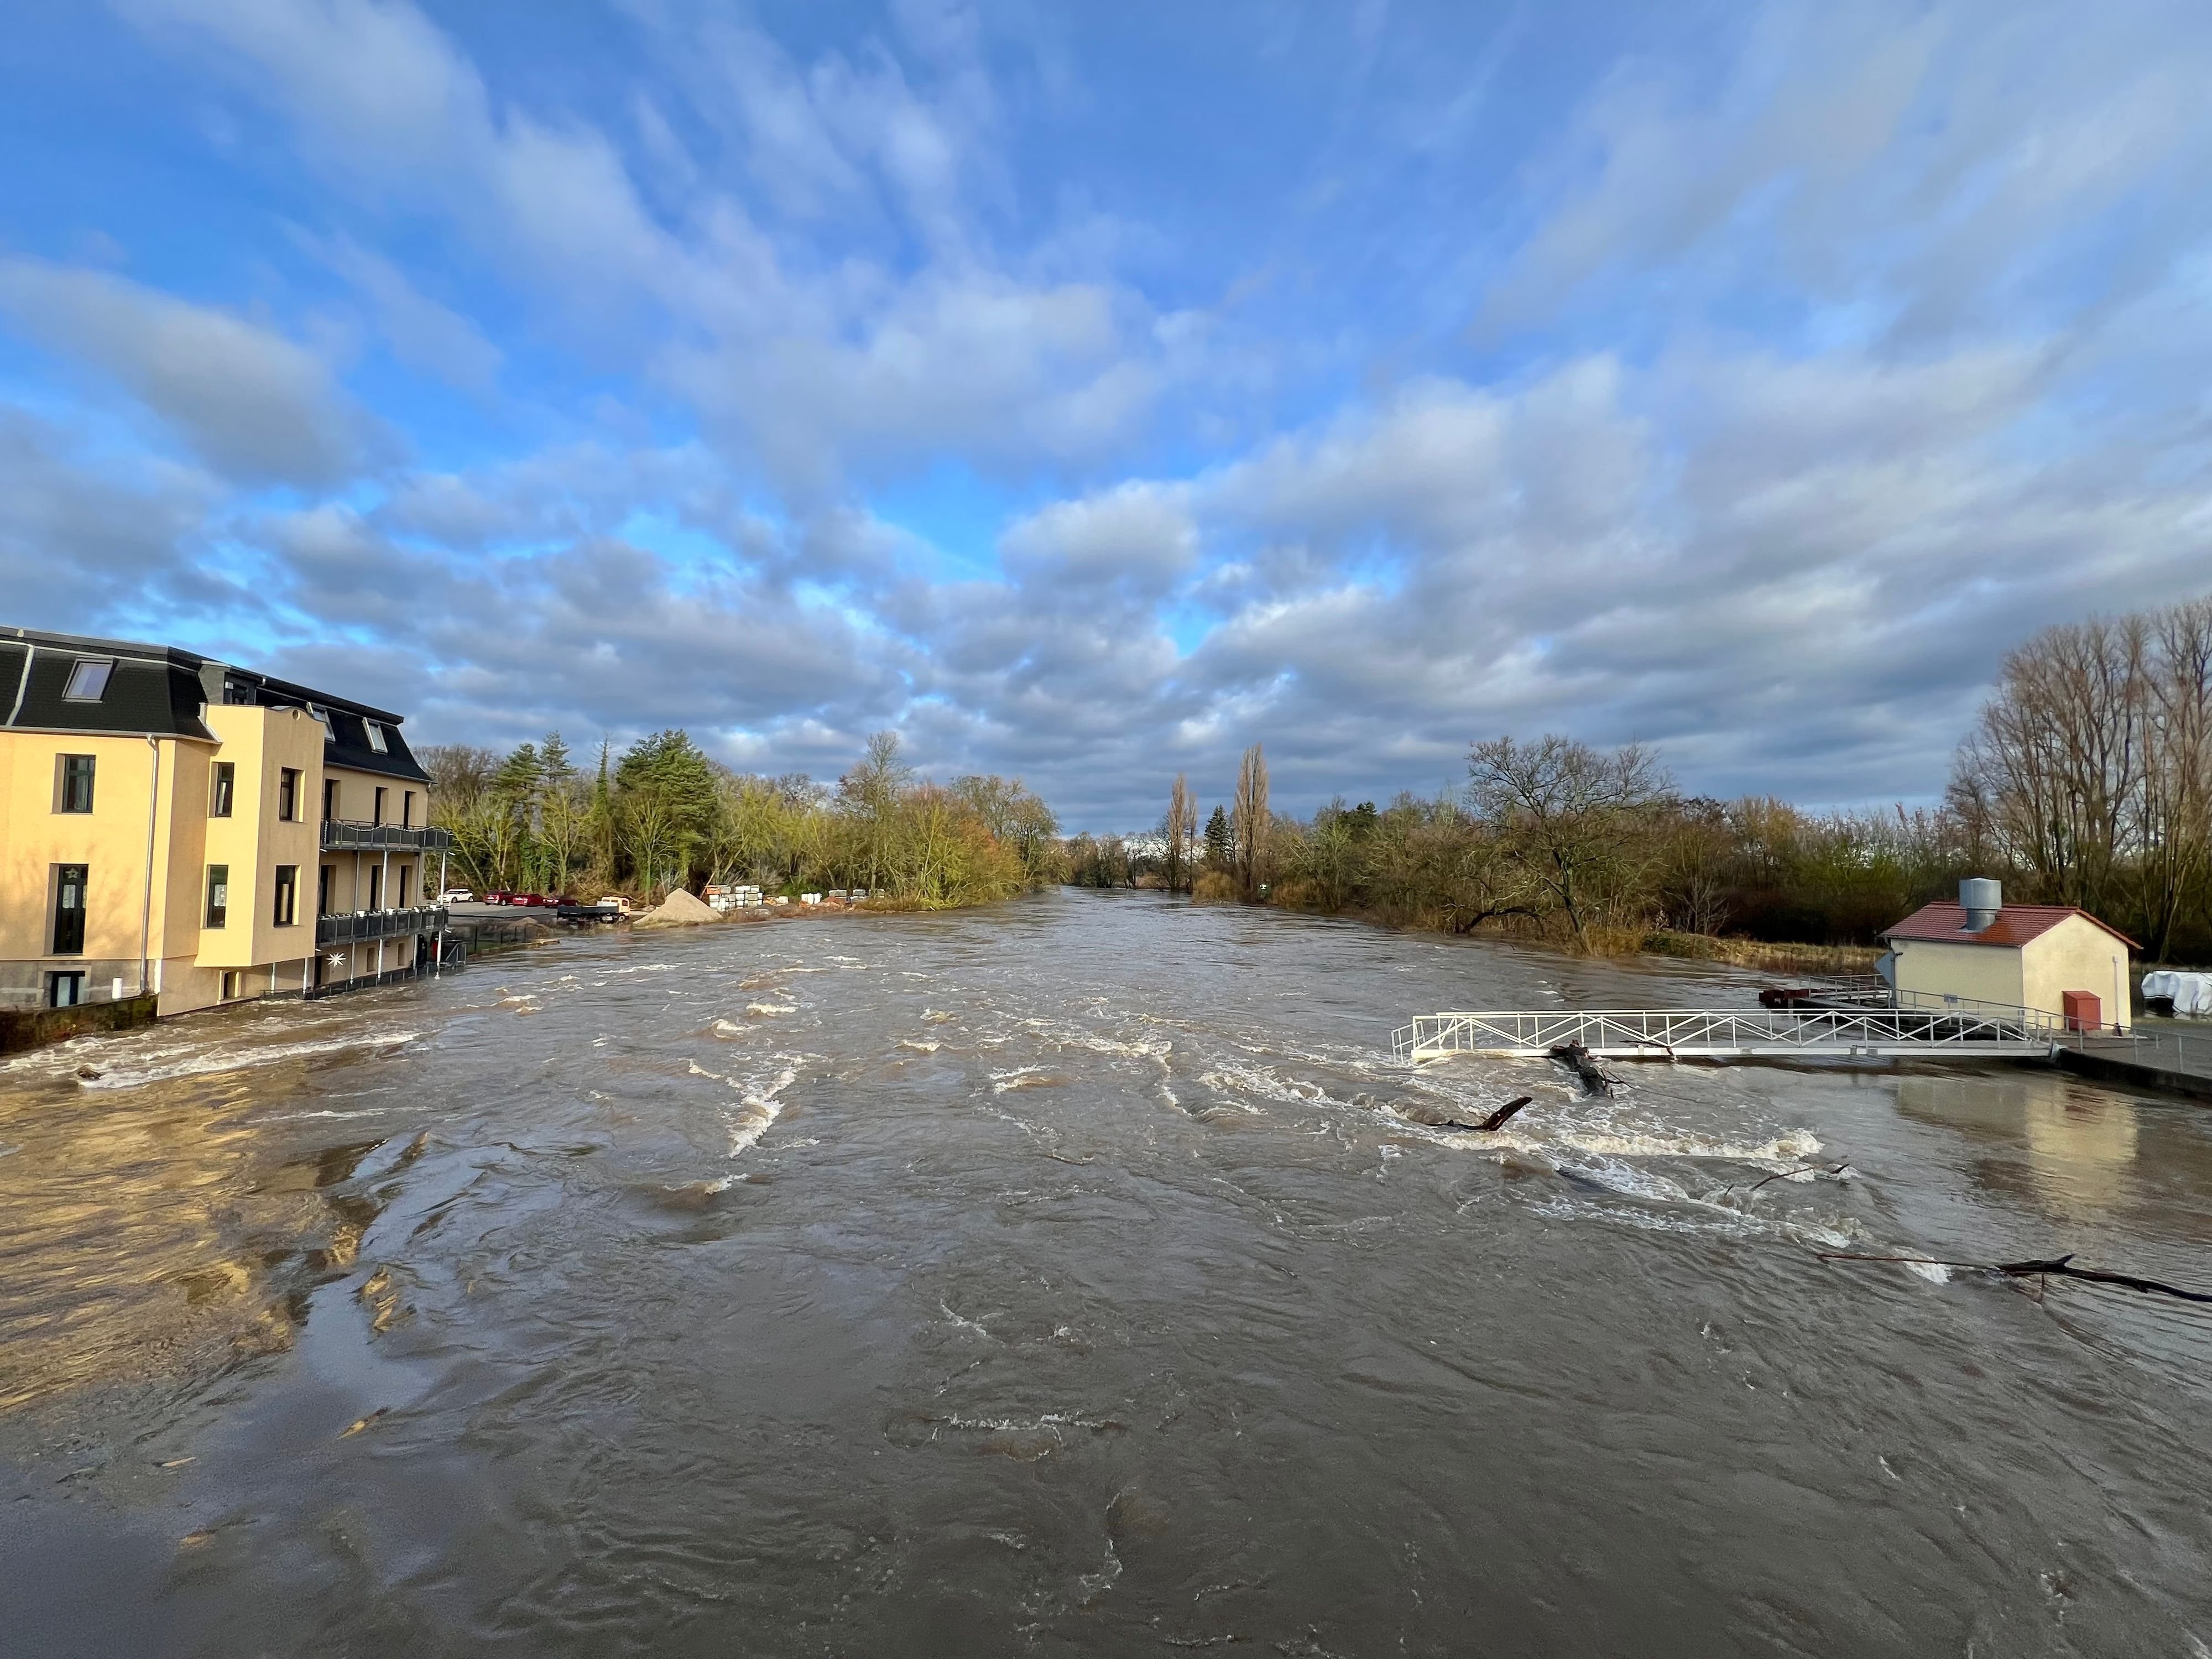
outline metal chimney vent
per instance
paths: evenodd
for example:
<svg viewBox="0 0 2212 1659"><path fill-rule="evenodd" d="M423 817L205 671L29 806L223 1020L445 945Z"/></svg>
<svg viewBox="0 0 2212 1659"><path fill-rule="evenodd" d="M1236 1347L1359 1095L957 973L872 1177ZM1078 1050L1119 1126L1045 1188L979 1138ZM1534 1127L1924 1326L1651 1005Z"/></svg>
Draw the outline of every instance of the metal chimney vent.
<svg viewBox="0 0 2212 1659"><path fill-rule="evenodd" d="M1960 886L1960 902L1966 913L1965 932L1975 933L1984 931L1996 921L2002 904L2001 883L1994 879L1976 878L1961 880Z"/></svg>

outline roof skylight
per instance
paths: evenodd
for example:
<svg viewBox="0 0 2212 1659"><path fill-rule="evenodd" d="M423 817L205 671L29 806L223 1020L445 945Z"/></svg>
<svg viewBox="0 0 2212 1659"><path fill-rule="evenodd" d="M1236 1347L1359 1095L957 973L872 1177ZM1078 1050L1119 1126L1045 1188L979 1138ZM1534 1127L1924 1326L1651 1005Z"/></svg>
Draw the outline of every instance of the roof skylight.
<svg viewBox="0 0 2212 1659"><path fill-rule="evenodd" d="M95 702L102 700L114 665L112 659L80 659L72 665L63 695L66 701Z"/></svg>

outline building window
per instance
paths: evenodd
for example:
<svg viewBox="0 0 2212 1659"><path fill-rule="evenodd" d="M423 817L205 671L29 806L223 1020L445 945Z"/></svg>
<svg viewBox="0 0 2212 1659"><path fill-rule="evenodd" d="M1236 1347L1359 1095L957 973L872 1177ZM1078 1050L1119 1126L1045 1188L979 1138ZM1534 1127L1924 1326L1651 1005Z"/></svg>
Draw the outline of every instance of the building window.
<svg viewBox="0 0 2212 1659"><path fill-rule="evenodd" d="M47 1005L53 1007L66 1007L78 1006L84 1001L83 990L84 973L81 971L56 971L46 974Z"/></svg>
<svg viewBox="0 0 2212 1659"><path fill-rule="evenodd" d="M72 665L63 695L65 701L96 702L102 700L114 665L112 660L80 660Z"/></svg>
<svg viewBox="0 0 2212 1659"><path fill-rule="evenodd" d="M381 825L385 821L385 804L388 790L384 787L376 787L374 791L372 817L371 822L373 825Z"/></svg>
<svg viewBox="0 0 2212 1659"><path fill-rule="evenodd" d="M291 865L279 865L275 867L275 895L273 910L273 924L279 927L294 926L296 921L298 866Z"/></svg>
<svg viewBox="0 0 2212 1659"><path fill-rule="evenodd" d="M301 772L298 769L284 768L280 769L277 815L280 821L297 821L299 817Z"/></svg>
<svg viewBox="0 0 2212 1659"><path fill-rule="evenodd" d="M410 879L412 870L412 866L402 865L398 868L398 887L395 908L404 909L409 908Z"/></svg>
<svg viewBox="0 0 2212 1659"><path fill-rule="evenodd" d="M385 730L381 724L374 720L364 721L369 747L374 753L384 754L389 752Z"/></svg>
<svg viewBox="0 0 2212 1659"><path fill-rule="evenodd" d="M324 728L325 743L334 742L335 738L334 726L329 710L318 705L308 704L307 709L307 714Z"/></svg>
<svg viewBox="0 0 2212 1659"><path fill-rule="evenodd" d="M218 762L213 764L211 777L210 816L227 817L234 814L235 763Z"/></svg>
<svg viewBox="0 0 2212 1659"><path fill-rule="evenodd" d="M83 864L53 866L51 951L52 955L81 955L84 951L88 902L88 867Z"/></svg>
<svg viewBox="0 0 2212 1659"><path fill-rule="evenodd" d="M95 759L94 756L64 754L57 757L56 809L57 812L88 814L93 811Z"/></svg>
<svg viewBox="0 0 2212 1659"><path fill-rule="evenodd" d="M337 866L327 865L319 867L316 912L319 916L331 915L331 897Z"/></svg>
<svg viewBox="0 0 2212 1659"><path fill-rule="evenodd" d="M242 994L242 970L225 970L221 974L220 999L226 1001L238 999Z"/></svg>
<svg viewBox="0 0 2212 1659"><path fill-rule="evenodd" d="M210 865L208 870L205 928L222 929L227 925L228 868L228 865Z"/></svg>
<svg viewBox="0 0 2212 1659"><path fill-rule="evenodd" d="M368 908L371 910L382 908L382 867L379 866L371 866L368 871L369 900Z"/></svg>
<svg viewBox="0 0 2212 1659"><path fill-rule="evenodd" d="M339 781L336 779L326 779L324 783L322 804L322 817L326 822L336 820L339 817L340 788Z"/></svg>
<svg viewBox="0 0 2212 1659"><path fill-rule="evenodd" d="M403 811L402 826L412 828L412 804L415 798L415 792L409 790L403 793Z"/></svg>

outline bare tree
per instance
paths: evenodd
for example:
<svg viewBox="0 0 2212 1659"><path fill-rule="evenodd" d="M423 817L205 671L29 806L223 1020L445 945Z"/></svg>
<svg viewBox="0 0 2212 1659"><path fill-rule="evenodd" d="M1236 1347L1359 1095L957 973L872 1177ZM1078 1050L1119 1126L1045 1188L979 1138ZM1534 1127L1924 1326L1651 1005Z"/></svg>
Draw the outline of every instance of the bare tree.
<svg viewBox="0 0 2212 1659"><path fill-rule="evenodd" d="M1470 753L1470 769L1476 810L1490 820L1513 858L1558 910L1565 913L1578 943L1588 946L1589 924L1617 901L1635 896L1644 864L1653 854L1650 820L1672 792L1653 755L1635 744L1607 753L1566 738L1549 735L1527 744L1506 737L1477 745Z"/></svg>
<svg viewBox="0 0 2212 1659"><path fill-rule="evenodd" d="M1231 817L1236 847L1237 876L1241 894L1247 901L1257 898L1266 868L1267 844L1269 824L1269 780L1261 744L1255 743L1243 753Z"/></svg>
<svg viewBox="0 0 2212 1659"><path fill-rule="evenodd" d="M2150 678L2149 726L2138 826L2140 898L2138 903L2149 953L2154 960L2168 960L2175 927L2185 908L2205 878L2212 855L2212 598L2172 607L2154 618L2155 669Z"/></svg>
<svg viewBox="0 0 2212 1659"><path fill-rule="evenodd" d="M1197 830L1197 811L1184 774L1178 773L1172 786L1169 806L1161 827L1165 847L1164 875L1167 890L1171 892L1188 890L1192 880L1192 853Z"/></svg>

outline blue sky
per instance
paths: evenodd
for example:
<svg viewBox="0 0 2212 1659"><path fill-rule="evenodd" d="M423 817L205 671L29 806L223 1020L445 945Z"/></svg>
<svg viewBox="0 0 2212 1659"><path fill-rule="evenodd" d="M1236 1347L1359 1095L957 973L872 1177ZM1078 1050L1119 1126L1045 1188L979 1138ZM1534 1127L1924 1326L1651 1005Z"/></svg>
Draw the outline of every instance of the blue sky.
<svg viewBox="0 0 2212 1659"><path fill-rule="evenodd" d="M2206 301L2212 282L2212 12L2196 3L1220 4L403 3L398 0L33 0L0 45L0 622L161 639L218 652L403 709L416 738L507 744L557 726L578 746L679 723L734 765L834 775L884 726L929 769L1020 772L1083 828L1149 822L1180 769L1208 802L1227 793L1243 744L1265 741L1282 805L1432 788L1461 777L1468 742L1503 732L1655 743L1686 787L1833 803L1930 797L2003 652L2045 624L2211 590Z"/></svg>

